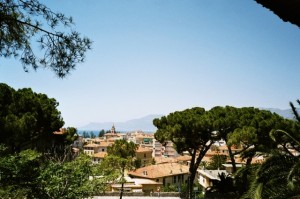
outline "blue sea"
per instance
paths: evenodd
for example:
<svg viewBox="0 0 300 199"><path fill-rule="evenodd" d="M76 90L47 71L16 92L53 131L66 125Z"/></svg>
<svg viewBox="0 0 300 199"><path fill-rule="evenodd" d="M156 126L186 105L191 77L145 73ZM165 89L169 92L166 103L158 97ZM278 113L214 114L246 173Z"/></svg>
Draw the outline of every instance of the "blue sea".
<svg viewBox="0 0 300 199"><path fill-rule="evenodd" d="M83 131L84 132L91 134L93 133L94 135L98 136L98 135L101 130L77 130L78 135L83 135Z"/></svg>

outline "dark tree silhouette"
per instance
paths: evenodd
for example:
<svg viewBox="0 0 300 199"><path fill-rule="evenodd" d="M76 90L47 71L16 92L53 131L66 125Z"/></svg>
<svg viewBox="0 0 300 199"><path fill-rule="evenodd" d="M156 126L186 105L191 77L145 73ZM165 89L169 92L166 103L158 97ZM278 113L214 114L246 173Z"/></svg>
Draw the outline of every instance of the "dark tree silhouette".
<svg viewBox="0 0 300 199"><path fill-rule="evenodd" d="M86 51L91 48L91 41L85 37L80 37L79 33L72 29L73 19L67 17L63 14L54 12L49 8L41 3L37 0L0 0L0 57L10 58L11 57L19 58L25 71L28 71L30 66L35 70L40 67L49 68L55 72L59 77L63 77L76 67L75 65L84 61ZM63 28L64 32L59 31ZM40 47L40 50L35 47Z"/></svg>
<svg viewBox="0 0 300 199"><path fill-rule="evenodd" d="M256 2L267 8L273 12L284 21L287 22L289 22L298 26L299 28L300 26L300 11L299 13L300 7L300 1L298 0L256 0Z"/></svg>
<svg viewBox="0 0 300 199"><path fill-rule="evenodd" d="M182 153L184 151L188 151L192 158L189 169L190 177L189 175L187 198L192 198L193 190L193 185L197 170L199 166L202 159L213 143L216 139L216 136L213 131L213 120L207 116L205 109L198 107L193 108L184 110L185 111L177 111L166 116L159 118L154 119L153 123L158 129L154 135L157 140L162 143L169 140L173 142L175 146L178 153Z"/></svg>
<svg viewBox="0 0 300 199"><path fill-rule="evenodd" d="M56 136L52 133L59 130L63 126L64 122L59 111L57 110L58 102L52 98L48 98L48 95L33 92L30 88L26 88L15 90L7 85L5 84L0 84L0 144L6 145L11 152L17 152L26 149L36 149L39 151L45 151L52 147L55 143Z"/></svg>

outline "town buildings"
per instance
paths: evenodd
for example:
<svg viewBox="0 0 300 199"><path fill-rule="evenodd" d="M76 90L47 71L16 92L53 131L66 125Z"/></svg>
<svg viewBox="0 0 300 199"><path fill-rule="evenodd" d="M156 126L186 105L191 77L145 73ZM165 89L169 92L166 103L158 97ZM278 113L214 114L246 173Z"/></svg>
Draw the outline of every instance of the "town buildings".
<svg viewBox="0 0 300 199"><path fill-rule="evenodd" d="M136 151L136 158L140 160L141 162L141 166L143 167L149 165L153 162L152 151L151 149L141 146L139 146L139 147Z"/></svg>
<svg viewBox="0 0 300 199"><path fill-rule="evenodd" d="M127 171L126 182L124 185L124 190L131 192L153 192L159 187L169 186L171 185L177 187L179 191L182 185L186 183L189 177L189 167L191 160L191 156L186 152L187 155L181 155L177 153L172 142L170 141L165 141L164 143L160 143L155 139L153 134L148 134L141 131L138 131L126 133L117 133L114 124L109 132L105 133L103 137L82 139L76 143L79 147L83 141L84 144L82 148L83 152L91 156L92 162L96 164L101 162L107 155L107 148L113 145L116 140L121 139L133 142L138 145L135 155L136 159L140 160L140 164L141 168L137 168L133 170ZM222 173L227 174L225 175L232 173L232 167L230 161L228 148L221 139L221 141L215 143L202 159L202 163L197 172L196 180L204 189L212 185L213 181L219 180L218 175ZM218 155L226 156L227 160L225 164L222 165L227 168L224 170L207 170L204 165L210 163L212 157L217 156ZM238 168L242 167L245 163L238 154L242 149L241 147L232 146L230 150L238 155L233 156ZM109 190L112 191L120 191L121 184L115 183L111 183ZM263 157L254 157L251 163L260 163L264 161Z"/></svg>
<svg viewBox="0 0 300 199"><path fill-rule="evenodd" d="M163 164L159 164L146 166L135 170L129 171L128 174L131 177L144 179L148 179L152 180L156 182L162 183L163 186L167 186L174 185L178 187L182 187L182 184L186 183L189 175L189 168L187 165L183 165L178 163L167 163Z"/></svg>
<svg viewBox="0 0 300 199"><path fill-rule="evenodd" d="M197 178L199 183L203 188L203 190L211 186L213 186L213 182L216 181L220 180L219 178L219 174L220 176L223 172L226 175L228 175L228 172L225 170L212 170L198 169L197 172Z"/></svg>
<svg viewBox="0 0 300 199"><path fill-rule="evenodd" d="M149 194L152 192L153 192L159 188L162 187L162 183L161 182L157 182L153 180L149 179L137 178L132 178L128 176L129 177L125 177L124 191L127 192L144 192ZM120 192L121 188L122 185L118 183L114 183L109 187L111 188L110 191L115 192Z"/></svg>

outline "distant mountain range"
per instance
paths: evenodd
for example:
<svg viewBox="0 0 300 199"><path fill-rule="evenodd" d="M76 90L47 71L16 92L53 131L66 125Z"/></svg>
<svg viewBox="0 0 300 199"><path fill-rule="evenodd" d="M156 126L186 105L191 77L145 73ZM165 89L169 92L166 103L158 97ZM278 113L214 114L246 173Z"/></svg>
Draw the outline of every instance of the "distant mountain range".
<svg viewBox="0 0 300 199"><path fill-rule="evenodd" d="M91 130L91 131L104 129L105 130L110 130L113 125L115 126L117 132L118 131L132 131L141 130L145 132L154 132L156 131L156 127L153 124L153 119L162 117L162 115L155 114L157 115L152 114L141 118L129 120L125 122L96 122L90 123L86 125L79 128L77 129L82 130Z"/></svg>
<svg viewBox="0 0 300 199"><path fill-rule="evenodd" d="M156 114L152 114L141 118L129 120L125 122L94 122L78 128L78 130L99 131L102 129L106 130L110 130L113 125L115 126L117 132L118 131L124 132L140 130L146 132L154 132L158 129L153 125L153 119L162 117L163 115ZM259 108L261 109L270 111L276 113L281 116L288 119L292 119L295 117L294 116L291 109L285 109L285 110L273 108ZM300 112L300 109L297 110Z"/></svg>
<svg viewBox="0 0 300 199"><path fill-rule="evenodd" d="M260 108L264 110L269 110L271 112L276 113L281 116L288 119L294 119L294 115L292 111L292 109L283 109L285 110L274 108ZM297 110L300 114L300 108L299 108Z"/></svg>

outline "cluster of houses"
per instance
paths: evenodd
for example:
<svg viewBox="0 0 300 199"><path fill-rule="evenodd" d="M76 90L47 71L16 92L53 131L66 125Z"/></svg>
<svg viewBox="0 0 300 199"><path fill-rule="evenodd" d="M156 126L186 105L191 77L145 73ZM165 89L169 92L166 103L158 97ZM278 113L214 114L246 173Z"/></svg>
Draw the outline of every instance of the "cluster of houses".
<svg viewBox="0 0 300 199"><path fill-rule="evenodd" d="M92 138L87 138L79 137L79 139L74 142L74 147L80 148L91 157L92 162L96 164L101 162L107 154L107 148L113 145L116 140L123 139L133 142L139 146L136 152L136 158L141 161L141 167L137 169L127 172L126 178L126 182L124 186L124 191L131 192L146 192L150 193L161 189L162 187L171 185L177 187L179 192L184 183L187 183L189 176L189 165L191 158L188 154L184 155L181 155L176 152L171 141L167 142L163 145L156 140L153 134L140 131L125 133L116 133L115 127L112 126L111 130L102 137ZM229 174L231 173L231 164L223 164L227 170L208 170L203 167L199 168L197 174L196 179L203 189L212 186L212 181L219 180L218 175L222 173ZM229 156L228 149L224 141L219 141L208 151L202 161L209 163L214 155L224 155ZM110 184L110 191L120 191L122 185L118 184ZM240 157L236 156L235 159L238 167L243 165L243 161ZM263 161L263 157L258 157L252 161ZM238 148L232 148L232 150L242 150Z"/></svg>

